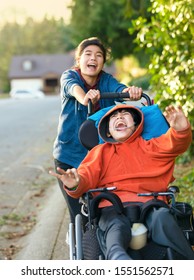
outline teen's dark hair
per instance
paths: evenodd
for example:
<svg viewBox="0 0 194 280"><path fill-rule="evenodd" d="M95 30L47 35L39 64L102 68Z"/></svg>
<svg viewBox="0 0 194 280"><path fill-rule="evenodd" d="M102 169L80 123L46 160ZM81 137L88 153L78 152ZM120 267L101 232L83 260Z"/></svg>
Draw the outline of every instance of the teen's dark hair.
<svg viewBox="0 0 194 280"><path fill-rule="evenodd" d="M80 57L83 52L85 48L91 45L95 45L99 47L101 50L103 54L104 64L107 60L107 56L108 52L104 45L99 38L95 37L91 37L91 38L84 39L78 46L75 53L75 60L76 60Z"/></svg>

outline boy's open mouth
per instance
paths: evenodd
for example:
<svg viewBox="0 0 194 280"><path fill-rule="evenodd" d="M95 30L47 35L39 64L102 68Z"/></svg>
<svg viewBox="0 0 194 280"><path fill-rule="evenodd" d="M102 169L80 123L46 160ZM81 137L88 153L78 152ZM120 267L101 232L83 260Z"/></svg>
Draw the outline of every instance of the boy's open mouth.
<svg viewBox="0 0 194 280"><path fill-rule="evenodd" d="M117 124L116 122L115 129L115 130L120 131L124 130L128 127L127 126L124 122L118 122Z"/></svg>

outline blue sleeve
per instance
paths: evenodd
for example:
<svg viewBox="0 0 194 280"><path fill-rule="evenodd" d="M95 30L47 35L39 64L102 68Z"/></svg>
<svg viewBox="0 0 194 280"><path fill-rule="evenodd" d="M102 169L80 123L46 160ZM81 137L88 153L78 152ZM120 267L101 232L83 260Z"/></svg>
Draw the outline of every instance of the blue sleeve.
<svg viewBox="0 0 194 280"><path fill-rule="evenodd" d="M75 85L78 85L82 87L82 82L79 76L76 71L72 70L68 70L64 72L63 73L60 80L61 86L61 95L63 96L65 95L67 97L72 97L72 90Z"/></svg>
<svg viewBox="0 0 194 280"><path fill-rule="evenodd" d="M102 72L99 83L99 88L100 92L122 92L124 88L128 87L127 86L121 83L115 78L110 74L105 72Z"/></svg>

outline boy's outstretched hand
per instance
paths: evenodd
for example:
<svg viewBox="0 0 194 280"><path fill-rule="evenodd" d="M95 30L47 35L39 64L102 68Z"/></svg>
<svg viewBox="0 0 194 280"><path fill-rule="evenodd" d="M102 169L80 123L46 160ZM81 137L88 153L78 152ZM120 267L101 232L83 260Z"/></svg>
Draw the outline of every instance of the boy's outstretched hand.
<svg viewBox="0 0 194 280"><path fill-rule="evenodd" d="M76 169L75 168L64 170L58 167L57 166L57 171L60 173L56 173L52 171L49 171L49 175L50 174L63 182L63 183L67 188L72 189L76 187L79 183L80 179Z"/></svg>
<svg viewBox="0 0 194 280"><path fill-rule="evenodd" d="M188 126L188 121L183 111L181 106L176 107L172 105L171 105L165 108L164 115L170 126L176 130L178 130L177 131L186 129Z"/></svg>

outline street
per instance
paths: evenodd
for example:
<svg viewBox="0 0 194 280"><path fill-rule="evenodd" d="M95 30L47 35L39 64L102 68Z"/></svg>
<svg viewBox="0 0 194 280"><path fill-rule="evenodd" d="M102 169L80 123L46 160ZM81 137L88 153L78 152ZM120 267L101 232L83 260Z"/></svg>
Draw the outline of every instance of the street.
<svg viewBox="0 0 194 280"><path fill-rule="evenodd" d="M52 160L52 146L56 133L59 110L60 110L60 102L59 97L47 97L42 100L37 99L25 100L14 100L10 99L4 100L0 100L0 181L0 214L9 214L10 211L8 206L15 207L18 202L30 187L32 183L41 173L45 171L45 168L53 165Z"/></svg>
<svg viewBox="0 0 194 280"><path fill-rule="evenodd" d="M28 234L36 223L37 216L44 206L48 197L50 187L57 184L56 179L48 175L48 170L53 167L52 146L56 135L58 120L60 109L60 96L49 96L44 99L15 100L11 99L4 99L0 100L0 176L0 259L11 259L22 247L19 240Z"/></svg>

